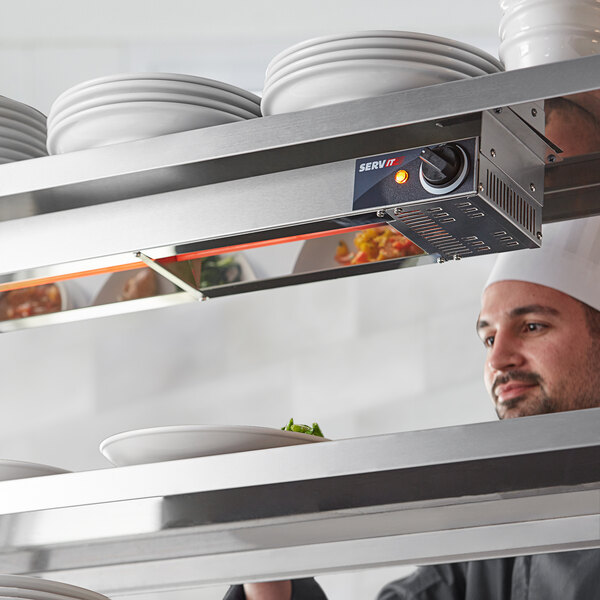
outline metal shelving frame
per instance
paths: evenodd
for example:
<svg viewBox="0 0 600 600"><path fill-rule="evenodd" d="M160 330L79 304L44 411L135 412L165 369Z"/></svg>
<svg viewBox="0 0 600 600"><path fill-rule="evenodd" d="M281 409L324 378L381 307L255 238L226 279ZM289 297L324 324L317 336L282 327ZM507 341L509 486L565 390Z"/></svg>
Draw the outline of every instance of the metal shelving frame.
<svg viewBox="0 0 600 600"><path fill-rule="evenodd" d="M482 112L508 105L515 110L552 97L597 89L600 78L600 57L591 57L463 80L289 114L285 114L89 150L3 165L0 169L0 292L18 282L56 278L139 263L139 251L153 261L204 249L228 247L243 243L351 226L353 219L376 224L386 222L375 214L351 211L354 159L470 135ZM543 222L600 213L598 156L589 155L576 160L548 164ZM1 323L0 331L156 307L199 299L188 291L139 300L92 307ZM264 281L247 286L225 286L213 292L217 295L407 266L402 260ZM520 112L533 128L539 127L530 113ZM431 256L412 260L411 265L433 262Z"/></svg>
<svg viewBox="0 0 600 600"><path fill-rule="evenodd" d="M80 585L111 595L151 592L225 583L275 579L390 564L422 564L600 547L600 408L495 422L366 437L306 445L0 482L0 563L4 572L40 576Z"/></svg>

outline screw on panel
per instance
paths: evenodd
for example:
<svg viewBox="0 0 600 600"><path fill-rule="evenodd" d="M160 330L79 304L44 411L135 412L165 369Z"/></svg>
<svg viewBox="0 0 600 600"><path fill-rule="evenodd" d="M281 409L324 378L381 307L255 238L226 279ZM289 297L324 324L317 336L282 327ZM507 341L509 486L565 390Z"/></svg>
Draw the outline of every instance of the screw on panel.
<svg viewBox="0 0 600 600"><path fill-rule="evenodd" d="M386 215L385 211L383 210L378 210L376 214L376 216L380 218L384 218Z"/></svg>
<svg viewBox="0 0 600 600"><path fill-rule="evenodd" d="M536 236L538 240L542 240L542 234L541 232L537 232Z"/></svg>
<svg viewBox="0 0 600 600"><path fill-rule="evenodd" d="M461 256L457 254L456 254L453 256L453 260L456 261L457 261L461 260Z"/></svg>
<svg viewBox="0 0 600 600"><path fill-rule="evenodd" d="M478 191L482 193L483 191L484 193L484 187L482 183L479 183L478 187Z"/></svg>
<svg viewBox="0 0 600 600"><path fill-rule="evenodd" d="M441 264L446 262L446 260L442 257L438 257L437 259L437 263Z"/></svg>
<svg viewBox="0 0 600 600"><path fill-rule="evenodd" d="M490 151L490 154L492 158L495 158L496 156L496 152L494 148L493 147Z"/></svg>
<svg viewBox="0 0 600 600"><path fill-rule="evenodd" d="M401 214L403 211L403 209L399 207L395 207L397 208L394 208L394 214L397 215Z"/></svg>
<svg viewBox="0 0 600 600"><path fill-rule="evenodd" d="M553 154L549 154L547 158L547 161L551 163L555 162L556 158L557 157Z"/></svg>
<svg viewBox="0 0 600 600"><path fill-rule="evenodd" d="M535 187L534 183L530 183L530 189L533 193L534 192L536 191L536 187Z"/></svg>
<svg viewBox="0 0 600 600"><path fill-rule="evenodd" d="M532 108L531 111L531 115L534 117L536 117L538 113L537 114L537 110L536 108Z"/></svg>
<svg viewBox="0 0 600 600"><path fill-rule="evenodd" d="M493 111L497 114L500 114L502 112L502 108L497 108Z"/></svg>

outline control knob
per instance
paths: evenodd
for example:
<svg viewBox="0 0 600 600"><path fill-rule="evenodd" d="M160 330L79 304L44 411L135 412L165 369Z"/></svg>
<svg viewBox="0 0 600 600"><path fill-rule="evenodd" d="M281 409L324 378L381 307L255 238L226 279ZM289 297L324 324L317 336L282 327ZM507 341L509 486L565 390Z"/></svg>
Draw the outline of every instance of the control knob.
<svg viewBox="0 0 600 600"><path fill-rule="evenodd" d="M420 181L424 189L432 194L439 195L446 194L458 188L465 178L468 171L468 158L466 152L457 144L445 144L439 146L423 149L420 154L421 164L419 174Z"/></svg>

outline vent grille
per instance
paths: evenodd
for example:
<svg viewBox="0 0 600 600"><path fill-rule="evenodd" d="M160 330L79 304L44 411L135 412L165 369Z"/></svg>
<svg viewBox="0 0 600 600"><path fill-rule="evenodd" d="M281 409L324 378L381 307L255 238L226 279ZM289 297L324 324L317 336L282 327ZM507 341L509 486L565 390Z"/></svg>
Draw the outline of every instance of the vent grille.
<svg viewBox="0 0 600 600"><path fill-rule="evenodd" d="M416 233L429 243L440 250L445 254L454 254L463 256L472 254L472 251L468 248L459 240L450 234L432 218L417 210L412 210L400 214L397 218ZM442 208L433 208L428 211L434 213L442 211L436 215L442 221L448 219L453 223L454 219L449 214L444 212Z"/></svg>
<svg viewBox="0 0 600 600"><path fill-rule="evenodd" d="M513 219L533 235L535 234L535 212L532 206L520 195L504 183L505 182L487 168L487 179L486 188L489 199Z"/></svg>

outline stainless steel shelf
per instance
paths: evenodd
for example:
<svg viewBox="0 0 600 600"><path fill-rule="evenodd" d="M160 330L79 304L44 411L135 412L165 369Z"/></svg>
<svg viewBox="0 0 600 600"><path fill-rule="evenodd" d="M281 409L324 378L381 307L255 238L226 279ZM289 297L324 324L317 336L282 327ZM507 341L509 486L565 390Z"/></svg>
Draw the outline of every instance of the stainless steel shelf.
<svg viewBox="0 0 600 600"><path fill-rule="evenodd" d="M478 129L483 111L510 106L534 129L541 126L518 107L547 98L596 89L600 76L600 56L591 57L490 75L299 112L241 122L96 149L7 164L0 167L0 284L73 274L131 263L138 250L155 260L187 252L340 227L361 222L385 223L389 217L378 218L370 211L352 211L355 158L472 136ZM561 164L552 165L554 186L550 195L549 221L600 212L596 195L588 192L578 204L571 203L574 192L572 183L561 182ZM146 304L140 303L56 317L56 322L142 308ZM266 287L299 281L271 281ZM312 279L330 277L322 272Z"/></svg>
<svg viewBox="0 0 600 600"><path fill-rule="evenodd" d="M5 572L38 575L88 587L110 595L193 587L203 585L287 577L388 564L432 563L600 546L600 408L521 419L351 439L313 445L282 448L4 482L0 483L0 562Z"/></svg>

